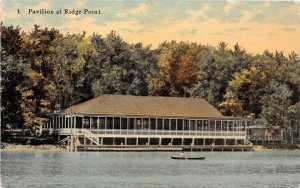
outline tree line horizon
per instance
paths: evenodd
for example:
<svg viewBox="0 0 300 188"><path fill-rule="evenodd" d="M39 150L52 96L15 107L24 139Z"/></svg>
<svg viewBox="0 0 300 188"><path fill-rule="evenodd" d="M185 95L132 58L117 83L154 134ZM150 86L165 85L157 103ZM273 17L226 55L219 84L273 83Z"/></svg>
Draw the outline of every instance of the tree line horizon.
<svg viewBox="0 0 300 188"><path fill-rule="evenodd" d="M35 128L47 120L47 114L64 109L104 94L115 94L152 96L200 97L205 99L225 115L245 117L252 121L270 127L293 128L300 120L300 59L298 54L293 51L286 55L281 52L271 52L267 50L260 54L253 55L237 44L230 48L226 42L220 42L216 47L193 42L173 41L160 43L157 48L152 49L150 45L145 46L141 43L132 44L125 41L114 30L104 37L96 33L88 37L85 32L74 34L61 34L58 29L41 28L36 24L30 32L25 32L18 26L6 26L1 22L1 107L2 129L17 128Z"/></svg>

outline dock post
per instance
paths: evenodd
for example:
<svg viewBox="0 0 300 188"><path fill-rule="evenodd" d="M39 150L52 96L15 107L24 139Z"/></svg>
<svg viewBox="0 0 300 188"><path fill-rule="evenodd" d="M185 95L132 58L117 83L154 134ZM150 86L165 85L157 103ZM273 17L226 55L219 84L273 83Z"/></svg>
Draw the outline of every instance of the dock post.
<svg viewBox="0 0 300 188"><path fill-rule="evenodd" d="M70 142L69 151L72 152L73 148L73 136L71 134Z"/></svg>
<svg viewBox="0 0 300 188"><path fill-rule="evenodd" d="M70 142L68 138L67 143L67 148L69 152L70 150Z"/></svg>

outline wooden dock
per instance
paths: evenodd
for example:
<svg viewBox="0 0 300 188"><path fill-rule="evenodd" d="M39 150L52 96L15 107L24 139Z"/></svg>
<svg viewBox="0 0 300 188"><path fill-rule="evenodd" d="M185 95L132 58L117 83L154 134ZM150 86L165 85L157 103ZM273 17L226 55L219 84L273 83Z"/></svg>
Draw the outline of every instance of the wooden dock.
<svg viewBox="0 0 300 188"><path fill-rule="evenodd" d="M106 151L113 152L143 152L158 152L183 151L220 151L218 152L227 151L253 151L253 146L245 145L215 145L211 146L207 145L203 146L140 146L142 145L136 146L119 146L121 145L115 146L107 146L85 145L81 145L77 147L78 151L91 151L108 152Z"/></svg>

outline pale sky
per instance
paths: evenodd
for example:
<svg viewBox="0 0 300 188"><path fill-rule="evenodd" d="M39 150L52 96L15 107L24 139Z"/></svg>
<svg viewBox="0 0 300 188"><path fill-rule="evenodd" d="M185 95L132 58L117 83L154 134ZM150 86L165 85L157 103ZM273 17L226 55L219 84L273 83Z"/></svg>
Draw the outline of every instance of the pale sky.
<svg viewBox="0 0 300 188"><path fill-rule="evenodd" d="M111 30L115 30L126 42L133 43L142 42L146 45L151 43L154 48L160 43L173 40L195 42L200 43L204 45L209 44L215 46L222 41L228 42L231 48L237 42L242 47L252 53L260 53L267 49L273 52L276 50L281 51L288 55L292 50L300 54L300 1L207 1L193 0L185 1L167 0L161 1L157 0L133 1L103 1L89 0L85 1L77 0L50 0L46 1L32 0L1 0L1 18L5 25L18 25L25 31L32 29L34 24L44 27L59 29L61 33L81 33L87 31L88 36L95 32L105 37ZM56 11L62 9L72 9L81 10L85 9L94 10L101 10L102 14L98 15L75 15L55 14L51 15L41 14L29 14L28 9L38 10L43 9ZM23 13L17 14L18 9Z"/></svg>

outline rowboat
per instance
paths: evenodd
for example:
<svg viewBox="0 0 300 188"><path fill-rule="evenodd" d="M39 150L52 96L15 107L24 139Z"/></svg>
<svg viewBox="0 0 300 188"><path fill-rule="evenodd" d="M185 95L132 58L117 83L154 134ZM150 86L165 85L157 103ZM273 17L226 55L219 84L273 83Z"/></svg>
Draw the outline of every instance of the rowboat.
<svg viewBox="0 0 300 188"><path fill-rule="evenodd" d="M201 155L203 156L198 156L184 155L172 155L171 158L172 159L187 160L204 160L205 158L205 156Z"/></svg>

